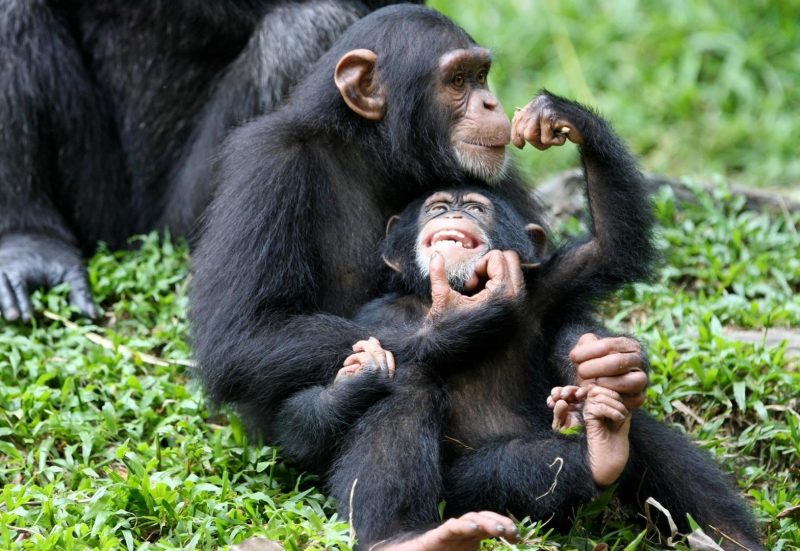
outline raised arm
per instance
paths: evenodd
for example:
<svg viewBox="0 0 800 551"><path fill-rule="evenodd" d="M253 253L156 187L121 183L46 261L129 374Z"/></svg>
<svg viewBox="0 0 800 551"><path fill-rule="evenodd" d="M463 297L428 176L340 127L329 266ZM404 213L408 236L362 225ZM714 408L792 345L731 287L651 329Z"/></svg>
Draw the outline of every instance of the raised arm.
<svg viewBox="0 0 800 551"><path fill-rule="evenodd" d="M591 216L590 235L573 241L562 247L541 267L543 284L552 304L564 297L587 298L618 288L622 284L641 280L649 276L655 254L651 239L653 216L644 182L635 160L624 143L614 132L609 123L591 110L577 103L544 92L515 114L512 124L512 143L521 149L527 141L540 150L565 143L567 139L578 144L586 180L586 191Z"/></svg>

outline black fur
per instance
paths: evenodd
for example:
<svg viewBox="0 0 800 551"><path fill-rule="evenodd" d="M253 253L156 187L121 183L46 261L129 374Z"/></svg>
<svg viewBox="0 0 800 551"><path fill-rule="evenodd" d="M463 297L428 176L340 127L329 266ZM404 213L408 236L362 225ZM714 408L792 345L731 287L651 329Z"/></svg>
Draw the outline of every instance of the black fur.
<svg viewBox="0 0 800 551"><path fill-rule="evenodd" d="M403 271L390 286L396 291L369 304L354 318L399 359L393 393L365 412L348 433L330 475L331 494L339 501L342 516L352 513L355 530L365 548L378 541L420 530L437 522L436 503L444 498L448 517L476 510L491 510L564 524L578 505L585 504L598 494L587 460L585 436L565 436L551 430L552 413L544 404L551 388L564 384L563 358L575 340L575 319L589 319L593 302L618 285L646 274L651 256L649 210L634 162L608 129L597 126L595 138L619 145L610 162L620 167L589 181L589 200L597 224L605 224L608 232L594 237L607 262L601 262L582 239L566 244L526 276L527 295L521 309L509 304L490 304L473 318L450 316L433 325L425 319L430 305L430 287L404 271L418 272L410 244L415 243L421 229L418 223L422 200L411 204L390 231L383 245L383 255L400 261ZM753 518L728 479L709 457L682 434L638 410L631 423L631 458L617 485L622 502L639 510L651 495L670 510L681 531L689 532L687 512L715 537L712 525L753 549L761 549ZM510 244L526 262L538 261L523 229L525 221L498 193L476 190L491 199L498 219L490 233L491 243ZM629 231L636 235L632 255L605 238ZM570 120L590 122L593 115L575 106ZM590 143L582 148L585 164L590 166L598 150ZM619 203L598 204L606 192L619 198ZM484 321L490 314L497 318L487 326ZM511 224L499 223L504 215Z"/></svg>
<svg viewBox="0 0 800 551"><path fill-rule="evenodd" d="M425 287L387 277L378 251L387 218L436 188L471 184L486 189L463 173L449 147L449 115L433 98L435 66L442 53L474 44L470 37L444 17L425 8L402 6L380 10L354 24L295 89L285 107L243 127L227 139L216 178L225 184L209 209L194 256L190 307L197 371L213 403L232 404L255 434L282 449L299 466L322 475L346 516L352 493L355 528L362 545L414 531L437 521L437 502L445 496L450 513L480 507L545 517L552 512L561 518L597 493L589 473L581 440L552 433L545 397L551 386L575 380L566 355L584 331L606 335L591 317L594 301L622 284L646 277L652 261L650 230L652 219L639 172L628 151L603 120L576 104L549 95L553 108L568 115L588 141L581 147L597 245L580 240L543 258L545 264L530 276L526 318L514 304L495 303L469 315L454 312L433 325L421 325L429 304ZM343 54L358 47L378 53L378 75L389 96L387 116L378 122L361 119L346 106L332 80L335 65ZM370 372L332 383L354 342L376 334L401 364L394 381ZM540 222L541 211L512 170L489 191L514 220ZM697 512L695 517L749 535L755 534L748 512L721 481L708 491L725 506ZM640 464L632 459L627 476L641 480L649 449L637 449ZM474 443L474 452L441 443L445 434ZM554 474L556 455L565 460L556 489L548 493ZM684 445L666 430L661 441Z"/></svg>
<svg viewBox="0 0 800 551"><path fill-rule="evenodd" d="M113 248L124 246L129 236L157 228L169 228L173 236L185 235L210 198L212 162L222 141L232 127L273 109L345 28L362 15L387 3L383 1L329 0L286 2L275 0L142 0L7 0L0 5L0 314L10 319L30 316L27 294L37 285L53 285L63 280L85 284L82 254L91 253L99 239ZM94 314L87 285L77 305L89 315Z"/></svg>
<svg viewBox="0 0 800 551"><path fill-rule="evenodd" d="M225 146L217 178L224 184L211 207L193 258L194 278L190 294L190 314L199 373L213 402L234 404L254 430L269 441L288 442L284 430L295 425L278 412L292 409L283 403L300 391L312 393L331 381L353 343L369 332L344 318L381 293L383 275L377 245L383 236L386 219L420 194L435 186L466 180L449 146L449 113L434 100L433 72L442 53L474 44L469 36L439 13L415 5L384 8L355 23L320 60L279 111L256 120L235 132ZM389 94L389 108L383 121L362 120L346 106L333 82L334 68L343 54L357 48L367 48L379 54L377 71ZM538 208L513 174L497 186L535 216ZM313 455L330 455L334 447L320 446ZM319 471L326 463L310 465Z"/></svg>

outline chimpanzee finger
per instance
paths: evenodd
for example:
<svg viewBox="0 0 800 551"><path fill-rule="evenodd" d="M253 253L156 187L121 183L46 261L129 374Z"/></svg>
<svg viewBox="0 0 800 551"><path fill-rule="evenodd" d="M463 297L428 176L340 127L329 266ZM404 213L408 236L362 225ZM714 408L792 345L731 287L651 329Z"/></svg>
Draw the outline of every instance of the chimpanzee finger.
<svg viewBox="0 0 800 551"><path fill-rule="evenodd" d="M542 143L549 146L555 144L553 127L552 125L552 121L550 117L542 117L540 125L540 139Z"/></svg>
<svg viewBox="0 0 800 551"><path fill-rule="evenodd" d="M596 384L615 391L621 395L637 395L642 393L647 385L648 377L646 373L638 370L634 370L615 377L597 377Z"/></svg>
<svg viewBox="0 0 800 551"><path fill-rule="evenodd" d="M563 400L569 403L576 403L581 401L587 396L588 390L587 388L583 388L575 385L570 385L562 387L555 387L551 392L551 396L558 400Z"/></svg>
<svg viewBox="0 0 800 551"><path fill-rule="evenodd" d="M569 406L565 400L557 400L552 407L553 411L553 416L552 425L553 430L560 430L566 427L568 420Z"/></svg>
<svg viewBox="0 0 800 551"><path fill-rule="evenodd" d="M611 390L598 386L594 386L589 392L584 407L584 416L588 408L590 414L597 411L592 407L598 404L602 404L613 410L619 414L610 418L619 421L619 416L624 418L629 412L622 402L619 394Z"/></svg>
<svg viewBox="0 0 800 551"><path fill-rule="evenodd" d="M524 289L524 277L522 272L521 263L518 253L515 251L503 251L503 254L506 260L508 273L512 286L516 294L517 294Z"/></svg>
<svg viewBox="0 0 800 551"><path fill-rule="evenodd" d="M627 337L611 337L592 340L586 334L582 336L574 348L570 351L569 356L570 360L576 365L589 360L615 353L635 352L637 353L641 352L641 345L634 339Z"/></svg>
<svg viewBox="0 0 800 551"><path fill-rule="evenodd" d="M639 353L613 353L606 356L586 361L578 364L577 369L578 376L583 379L594 379L600 377L613 377L625 374L630 371L641 370L642 362L641 357Z"/></svg>
<svg viewBox="0 0 800 551"><path fill-rule="evenodd" d="M18 306L21 320L27 323L30 319L32 310L30 302L27 283L21 278L17 277L13 277L9 279L11 286L16 298L16 302Z"/></svg>
<svg viewBox="0 0 800 551"><path fill-rule="evenodd" d="M387 350L386 355L388 370L388 374L390 379L394 378L396 370L396 366L395 359L392 352Z"/></svg>
<svg viewBox="0 0 800 551"><path fill-rule="evenodd" d="M438 253L434 253L431 258L429 266L429 271L431 286L432 299L434 303L432 308L437 306L437 303L441 303L447 297L451 290L448 279L445 267L445 261L443 256Z"/></svg>
<svg viewBox="0 0 800 551"><path fill-rule="evenodd" d="M475 529L479 529L490 536L502 536L514 542L517 534L517 529L513 522L508 518L496 513L489 511L482 511L480 512L470 512L463 515L457 519L450 519L462 522L465 521L475 525ZM470 533L468 530L465 535Z"/></svg>
<svg viewBox="0 0 800 551"><path fill-rule="evenodd" d="M646 396L644 392L636 394L626 394L622 395L622 402L629 411L634 410L640 408L644 404L646 400Z"/></svg>
<svg viewBox="0 0 800 551"><path fill-rule="evenodd" d="M2 316L8 321L14 321L18 319L20 314L17 305L16 300L10 286L8 279L4 273L0 273L0 309L2 309Z"/></svg>
<svg viewBox="0 0 800 551"><path fill-rule="evenodd" d="M530 120L527 124L524 130L524 138L535 147L540 150L548 149L550 145L543 142L542 138L541 129L542 120L541 113L537 112Z"/></svg>
<svg viewBox="0 0 800 551"><path fill-rule="evenodd" d="M364 352L368 341L366 340L361 340L357 342L352 346L352 350L355 352Z"/></svg>
<svg viewBox="0 0 800 551"><path fill-rule="evenodd" d="M527 118L527 107L522 109L518 109L514 114L511 125L511 141L516 148L522 149L526 143L522 131L523 120L524 122Z"/></svg>
<svg viewBox="0 0 800 551"><path fill-rule="evenodd" d="M596 401L587 402L583 411L584 419L604 419L610 421L615 424L619 424L625 421L627 417L627 413L623 413L611 405L599 400L594 400Z"/></svg>
<svg viewBox="0 0 800 551"><path fill-rule="evenodd" d="M502 251L496 250L492 250L483 257L476 267L475 272L479 276L484 275L488 280L500 283L508 281L509 275L509 270L508 261Z"/></svg>
<svg viewBox="0 0 800 551"><path fill-rule="evenodd" d="M360 370L359 365L350 365L352 366L343 367L339 369L336 376L335 375L335 380L338 380L342 378L349 377L357 374Z"/></svg>
<svg viewBox="0 0 800 551"><path fill-rule="evenodd" d="M360 352L349 355L343 362L343 366L346 367L348 366L362 363L361 360L363 352Z"/></svg>
<svg viewBox="0 0 800 551"><path fill-rule="evenodd" d="M64 280L70 284L70 303L78 308L80 312L91 319L95 319L98 313L95 305L93 299L85 270L81 267L76 267L67 271Z"/></svg>
<svg viewBox="0 0 800 551"><path fill-rule="evenodd" d="M369 356L374 367L382 371L388 371L388 363L385 350L381 346L379 341L375 337L370 337L365 346L365 351Z"/></svg>

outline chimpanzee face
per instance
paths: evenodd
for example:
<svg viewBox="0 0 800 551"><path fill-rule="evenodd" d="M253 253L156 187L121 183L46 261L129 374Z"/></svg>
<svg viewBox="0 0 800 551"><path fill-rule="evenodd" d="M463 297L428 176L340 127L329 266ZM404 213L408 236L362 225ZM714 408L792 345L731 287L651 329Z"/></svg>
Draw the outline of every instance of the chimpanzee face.
<svg viewBox="0 0 800 551"><path fill-rule="evenodd" d="M494 224L495 214L492 202L485 196L476 192L441 191L432 195L424 202L419 215L418 227L419 231L415 248L417 264L423 276L428 277L431 256L435 253L441 254L445 260L445 265L451 286L456 289L461 289L466 281L470 278L479 259L491 249L490 236Z"/></svg>

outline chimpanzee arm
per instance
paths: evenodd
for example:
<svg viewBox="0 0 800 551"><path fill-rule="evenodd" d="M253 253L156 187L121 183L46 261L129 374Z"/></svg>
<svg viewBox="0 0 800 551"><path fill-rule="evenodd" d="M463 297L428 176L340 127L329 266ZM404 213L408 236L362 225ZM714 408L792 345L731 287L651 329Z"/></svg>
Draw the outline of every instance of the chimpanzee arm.
<svg viewBox="0 0 800 551"><path fill-rule="evenodd" d="M378 337L385 349L390 350L400 362L427 366L442 375L458 370L465 365L477 365L484 356L496 353L494 343L512 333L518 326L519 321L517 305L506 299L490 300L475 306L450 310L434 321L425 319L429 305L416 297L403 297L393 294L371 302L359 311L355 321L361 326L370 329L371 333Z"/></svg>
<svg viewBox="0 0 800 551"><path fill-rule="evenodd" d="M512 135L515 144L521 146L523 137L541 149L563 144L567 136L579 145L587 185L586 189L591 217L591 235L572 242L561 248L540 268L541 278L538 283L551 304L557 304L564 297L582 301L617 288L622 284L640 280L650 275L654 252L651 240L653 217L643 177L625 144L614 132L609 123L587 108L545 91L516 115Z"/></svg>
<svg viewBox="0 0 800 551"><path fill-rule="evenodd" d="M312 153L288 150L282 145L290 140L280 135L293 129L279 121L275 126L248 125L235 133L229 145L238 154L225 156L220 171L225 185L210 208L205 229L193 255L194 275L190 292L193 347L198 364L197 373L213 402L231 404L242 414L247 424L270 442L281 442L302 461L317 462L314 452L297 448L299 436L307 426L306 442L316 427L322 427L326 439L370 398L375 399L385 391L385 382L366 377L341 389L323 389L332 382L354 343L371 334L343 317L319 313L318 303L330 280L340 274L322 275L315 262L328 251L316 249L320 237L315 232L325 217L340 218L335 202L323 200L314 195L321 188L318 174L326 173L313 162ZM353 412L342 414L353 395L359 395ZM312 210L315 204L326 210L319 214Z"/></svg>
<svg viewBox="0 0 800 551"><path fill-rule="evenodd" d="M29 293L38 286L53 286L64 281L72 284L71 301L85 314L92 317L97 313L90 294L80 245L94 242L102 231L105 241L112 241L108 232L115 224L122 226L114 212L115 202L125 198L122 162L116 153L115 134L103 101L85 67L85 62L71 32L45 2L11 2L0 8L0 173L0 315L8 320L31 317ZM128 228L118 227L117 232L126 235Z"/></svg>

